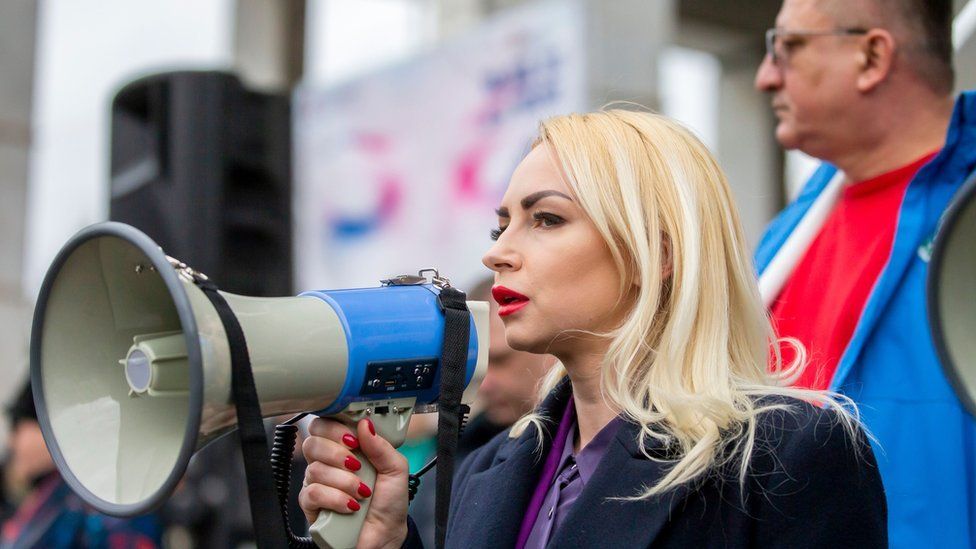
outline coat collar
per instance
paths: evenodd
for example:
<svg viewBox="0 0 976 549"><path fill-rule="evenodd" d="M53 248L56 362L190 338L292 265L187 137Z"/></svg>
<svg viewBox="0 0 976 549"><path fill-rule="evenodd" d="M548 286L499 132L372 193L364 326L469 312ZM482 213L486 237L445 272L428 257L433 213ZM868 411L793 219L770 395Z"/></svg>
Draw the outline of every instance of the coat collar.
<svg viewBox="0 0 976 549"><path fill-rule="evenodd" d="M687 497L689 490L685 485L661 495L647 499L629 501L612 498L636 496L661 479L667 471L669 463L647 458L640 450L637 443L640 428L634 423L624 422L593 476L588 482L560 528L552 535L549 547L649 547L670 518L676 505Z"/></svg>
<svg viewBox="0 0 976 549"><path fill-rule="evenodd" d="M976 140L976 92L965 92L957 99L944 146L939 154L919 171L910 183L901 207L894 242L888 261L868 299L851 340L839 364L831 386L833 390L839 389L846 381L865 344L879 321L882 312L892 298L912 259L934 234L939 216L952 196L976 165L976 149L970 145ZM764 272L820 194L837 169L824 162L810 179L794 202L785 210L763 238L755 255L757 270L760 274Z"/></svg>
<svg viewBox="0 0 976 549"><path fill-rule="evenodd" d="M660 479L666 470L667 464L649 459L642 454L637 444L639 426L625 421L621 426L603 458L560 529L553 533L549 547L632 546L648 546L667 521L675 505L687 496L687 489L679 488L661 496L646 500L622 501L608 498L633 496ZM530 426L519 438L506 441L499 449L490 468L470 476L463 490L457 497L461 498L448 535L448 545L452 547L514 547L520 526L557 428L555 420L545 421L541 452L537 451L537 431ZM539 413L547 418L559 418L572 391L567 377L550 393L539 408Z"/></svg>

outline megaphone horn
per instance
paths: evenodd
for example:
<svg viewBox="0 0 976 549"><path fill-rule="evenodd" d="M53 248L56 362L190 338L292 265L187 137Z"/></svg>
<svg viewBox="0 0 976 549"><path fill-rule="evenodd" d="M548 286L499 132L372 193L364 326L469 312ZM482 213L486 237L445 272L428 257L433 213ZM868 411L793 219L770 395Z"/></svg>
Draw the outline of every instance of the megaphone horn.
<svg viewBox="0 0 976 549"><path fill-rule="evenodd" d="M35 311L30 345L32 385L42 431L55 463L69 486L98 511L125 517L149 511L164 501L177 486L193 453L236 426L237 418L231 391L231 347L218 311L198 285L200 274L168 256L147 236L129 225L109 222L90 226L73 237L58 254L42 284ZM379 432L395 445L402 443L409 414L418 408L429 409L438 402L445 317L438 305L439 288L423 276L411 282L372 288L307 292L295 297L255 298L220 292L243 331L263 418L305 411L351 420L372 413ZM488 304L468 301L471 318L464 375L464 402L471 402L487 364ZM332 547L353 547L365 512L336 517L317 542ZM363 458L364 475L372 469Z"/></svg>
<svg viewBox="0 0 976 549"><path fill-rule="evenodd" d="M959 399L971 414L976 415L976 318L976 211L976 172L967 179L943 216L939 229L932 245L927 282L927 300L929 324L935 346L944 370Z"/></svg>

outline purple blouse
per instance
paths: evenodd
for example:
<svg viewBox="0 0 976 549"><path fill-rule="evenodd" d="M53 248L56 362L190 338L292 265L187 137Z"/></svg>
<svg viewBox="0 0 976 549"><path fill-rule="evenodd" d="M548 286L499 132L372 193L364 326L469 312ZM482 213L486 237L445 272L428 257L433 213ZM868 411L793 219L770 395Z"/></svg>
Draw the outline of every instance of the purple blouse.
<svg viewBox="0 0 976 549"><path fill-rule="evenodd" d="M545 547L551 536L563 522L569 511L597 467L622 422L619 417L608 423L577 455L573 452L577 429L574 400L570 397L547 457L545 465L522 522L516 548L521 549L541 549Z"/></svg>

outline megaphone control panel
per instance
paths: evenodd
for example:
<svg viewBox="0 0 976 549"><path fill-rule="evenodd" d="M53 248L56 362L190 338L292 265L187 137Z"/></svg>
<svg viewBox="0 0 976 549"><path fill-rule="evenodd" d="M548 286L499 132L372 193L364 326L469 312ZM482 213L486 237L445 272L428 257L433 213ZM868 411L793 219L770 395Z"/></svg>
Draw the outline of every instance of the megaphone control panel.
<svg viewBox="0 0 976 549"><path fill-rule="evenodd" d="M360 391L361 395L381 395L401 391L414 391L427 390L432 387L438 362L436 358L427 358L414 360L371 362L367 364L364 383Z"/></svg>

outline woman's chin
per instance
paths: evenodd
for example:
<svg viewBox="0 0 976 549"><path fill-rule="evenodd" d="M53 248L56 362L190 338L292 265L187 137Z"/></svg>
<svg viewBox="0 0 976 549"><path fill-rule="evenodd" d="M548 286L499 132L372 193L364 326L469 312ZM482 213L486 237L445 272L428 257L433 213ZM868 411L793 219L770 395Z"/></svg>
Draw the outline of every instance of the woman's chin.
<svg viewBox="0 0 976 549"><path fill-rule="evenodd" d="M534 333L525 333L528 331L506 326L505 336L508 346L515 350L537 354L546 354L550 345L551 339L540 337L542 334Z"/></svg>

